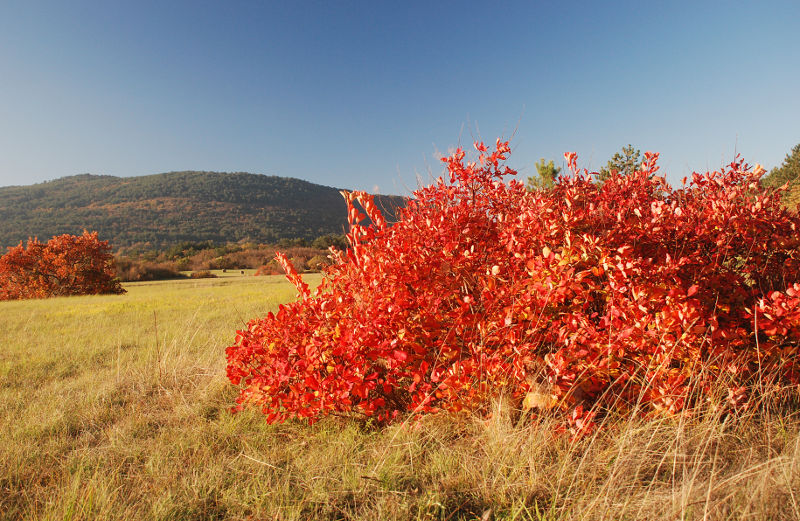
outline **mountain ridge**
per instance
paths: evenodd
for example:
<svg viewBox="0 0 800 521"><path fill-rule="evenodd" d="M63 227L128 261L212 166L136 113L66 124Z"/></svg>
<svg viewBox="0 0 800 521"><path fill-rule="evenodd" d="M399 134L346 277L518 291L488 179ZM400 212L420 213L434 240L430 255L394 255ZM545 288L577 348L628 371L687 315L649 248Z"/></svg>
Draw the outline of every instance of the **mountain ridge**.
<svg viewBox="0 0 800 521"><path fill-rule="evenodd" d="M160 248L186 241L239 242L271 243L281 239L314 238L322 235L343 233L347 225L345 203L338 189L299 179L243 172L177 171L133 177L85 174L64 177L36 184L0 187L0 245L3 249L35 236L42 240L64 233L79 234L85 229L95 230L116 249L138 245ZM376 201L392 220L397 208L405 204L405 197L376 195Z"/></svg>

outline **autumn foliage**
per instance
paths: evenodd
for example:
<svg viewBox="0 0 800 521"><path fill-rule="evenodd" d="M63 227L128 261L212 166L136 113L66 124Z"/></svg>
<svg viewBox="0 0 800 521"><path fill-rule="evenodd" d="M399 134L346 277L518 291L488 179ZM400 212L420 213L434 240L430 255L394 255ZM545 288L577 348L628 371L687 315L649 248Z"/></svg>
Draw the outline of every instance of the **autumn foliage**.
<svg viewBox="0 0 800 521"><path fill-rule="evenodd" d="M43 298L55 296L112 293L116 294L125 293L115 276L114 261L107 241L99 241L97 232L85 232L80 236L66 234L54 237L44 244L36 239L29 239L26 245L20 244L15 247L9 248L7 253L0 258L0 300Z"/></svg>
<svg viewBox="0 0 800 521"><path fill-rule="evenodd" d="M743 407L766 387L798 385L797 351L800 338L800 217L780 205L780 193L759 189L760 166L754 169L738 160L719 172L693 175L690 183L673 190L658 173L657 154L647 153L641 169L623 176L613 172L602 185L576 165L576 154L565 155L572 175L560 178L552 189L529 192L517 180L504 181L516 172L503 165L510 147L499 140L493 152L477 142L478 161L467 163L462 149L444 160L449 176L417 191L394 225L387 225L368 193L347 193L351 248L335 257L320 287L311 293L284 256L278 258L299 290L299 299L260 319L252 320L227 350L228 378L241 389L237 407L259 406L271 422L301 417L313 421L327 414L367 415L386 422L408 412L480 410L499 393L523 403L526 396L539 398L533 406L560 410L573 433L590 432L596 414L630 410L671 414L692 408L717 382L726 382L729 407Z"/></svg>

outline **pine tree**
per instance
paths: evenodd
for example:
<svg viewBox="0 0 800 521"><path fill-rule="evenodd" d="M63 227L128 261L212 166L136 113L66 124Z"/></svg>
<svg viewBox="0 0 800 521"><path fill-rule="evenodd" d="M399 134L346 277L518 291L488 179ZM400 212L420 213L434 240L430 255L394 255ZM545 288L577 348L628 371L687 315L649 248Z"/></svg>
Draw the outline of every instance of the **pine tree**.
<svg viewBox="0 0 800 521"><path fill-rule="evenodd" d="M556 167L553 160L546 163L544 158L541 158L539 163L534 163L538 174L533 177L528 177L527 187L529 191L532 191L542 189L549 189L553 187L558 176L561 171L561 167Z"/></svg>
<svg viewBox="0 0 800 521"><path fill-rule="evenodd" d="M642 164L641 152L630 144L626 146L622 148L622 153L615 153L611 160L607 163L606 167L602 167L598 173L598 180L601 184L610 176L612 172L618 172L622 175L626 175L638 170Z"/></svg>

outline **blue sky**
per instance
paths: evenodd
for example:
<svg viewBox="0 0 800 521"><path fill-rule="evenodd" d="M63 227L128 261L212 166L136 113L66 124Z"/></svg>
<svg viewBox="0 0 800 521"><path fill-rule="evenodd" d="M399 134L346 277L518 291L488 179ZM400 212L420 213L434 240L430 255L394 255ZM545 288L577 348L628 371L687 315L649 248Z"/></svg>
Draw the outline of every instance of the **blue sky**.
<svg viewBox="0 0 800 521"><path fill-rule="evenodd" d="M662 169L673 183L692 172L718 168L740 152L748 162L776 167L800 138L800 37L797 32L800 2L363 2L116 2L55 1L0 1L0 186L31 183L82 173L130 176L177 170L243 171L300 178L331 186L404 194L442 170L437 158L459 144L469 146L477 136L491 143L498 137L513 139L509 164L526 177L541 156L562 163L564 151L577 151L581 165L597 169L625 144L660 152Z"/></svg>

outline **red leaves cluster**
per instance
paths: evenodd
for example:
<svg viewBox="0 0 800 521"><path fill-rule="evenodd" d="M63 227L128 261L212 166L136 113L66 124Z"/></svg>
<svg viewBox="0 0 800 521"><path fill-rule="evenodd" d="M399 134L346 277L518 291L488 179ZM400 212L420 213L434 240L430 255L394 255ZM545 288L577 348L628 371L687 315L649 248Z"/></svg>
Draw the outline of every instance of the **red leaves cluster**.
<svg viewBox="0 0 800 521"><path fill-rule="evenodd" d="M115 276L114 260L107 241L99 241L97 232L85 231L82 236L66 235L55 236L46 243L42 243L35 239L29 239L26 246L21 243L15 247L9 248L7 253L0 257L0 300L43 298L55 296L112 293L116 294L125 293Z"/></svg>
<svg viewBox="0 0 800 521"><path fill-rule="evenodd" d="M503 182L504 176L516 174L502 163L509 151L508 143L498 142L492 153L480 142L478 162L466 163L462 149L444 160L450 177L418 190L396 224L387 226L367 193L345 193L351 225L349 251L332 253L336 261L313 296L291 269L288 276L298 285L302 299L249 323L227 350L228 377L241 388L239 407L254 405L263 409L269 421L358 413L386 421L408 411L476 410L498 393L519 398L545 387L575 433L590 432L597 411L642 407L648 411L680 412L722 376L731 382L731 404L745 404L758 377L768 370L781 384L797 384L796 354L800 340L800 217L781 206L778 193L762 192L757 185L762 169L753 170L739 160L718 173L694 174L691 184L673 190L657 173L657 154L647 154L642 169L627 176L613 175L600 186L586 170L578 170L575 154L566 154L573 176L562 178L553 189L530 192L518 181Z"/></svg>

